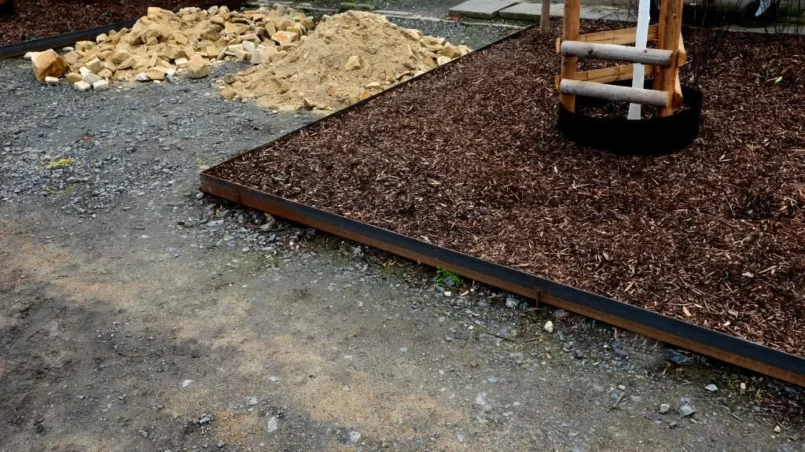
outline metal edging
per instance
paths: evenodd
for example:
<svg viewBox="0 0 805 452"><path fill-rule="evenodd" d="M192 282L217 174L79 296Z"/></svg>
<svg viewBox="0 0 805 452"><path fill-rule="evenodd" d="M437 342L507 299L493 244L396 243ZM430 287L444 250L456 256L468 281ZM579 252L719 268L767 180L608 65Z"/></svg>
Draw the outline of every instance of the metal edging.
<svg viewBox="0 0 805 452"><path fill-rule="evenodd" d="M553 281L438 246L365 223L301 204L210 175L205 172L201 174L201 187L204 192L339 236L435 267L445 268L458 274L511 292L574 312L708 356L798 385L805 386L805 359L755 343L676 319Z"/></svg>
<svg viewBox="0 0 805 452"><path fill-rule="evenodd" d="M80 30L50 37L23 42L0 47L0 60L11 58L23 55L28 52L44 51L50 49L59 48L72 45L79 41L88 40L94 41L99 34L106 33L113 30L118 30L131 27L140 19L135 19L88 29ZM219 4L228 6L230 8L239 8L243 0L222 0L201 8L205 9L211 6Z"/></svg>

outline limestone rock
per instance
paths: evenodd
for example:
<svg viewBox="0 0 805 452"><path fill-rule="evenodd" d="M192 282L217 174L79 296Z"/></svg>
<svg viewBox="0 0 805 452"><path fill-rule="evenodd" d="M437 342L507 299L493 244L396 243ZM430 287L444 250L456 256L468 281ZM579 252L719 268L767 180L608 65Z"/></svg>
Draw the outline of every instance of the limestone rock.
<svg viewBox="0 0 805 452"><path fill-rule="evenodd" d="M237 94L237 93L234 89L230 87L226 87L221 91L220 95L225 99L230 100L235 98Z"/></svg>
<svg viewBox="0 0 805 452"><path fill-rule="evenodd" d="M177 67L182 68L188 65L188 59L186 58L177 58L174 62Z"/></svg>
<svg viewBox="0 0 805 452"><path fill-rule="evenodd" d="M296 32L286 31L282 30L284 31L279 31L275 33L271 36L271 39L280 44L287 44L298 40L299 36Z"/></svg>
<svg viewBox="0 0 805 452"><path fill-rule="evenodd" d="M92 85L96 82L102 80L102 77L93 73L89 72L82 76L82 81L83 81L91 85Z"/></svg>
<svg viewBox="0 0 805 452"><path fill-rule="evenodd" d="M91 49L95 47L97 43L90 41L78 41L75 46L76 51L86 51Z"/></svg>
<svg viewBox="0 0 805 452"><path fill-rule="evenodd" d="M114 51L106 60L116 65L119 65L128 59L130 56L128 51L124 49Z"/></svg>
<svg viewBox="0 0 805 452"><path fill-rule="evenodd" d="M453 45L448 43L439 51L440 54L447 57L453 59L462 56L461 51L457 47Z"/></svg>
<svg viewBox="0 0 805 452"><path fill-rule="evenodd" d="M72 72L67 74L66 73L66 78L69 82L73 84L78 82L82 80L82 75L78 73Z"/></svg>
<svg viewBox="0 0 805 452"><path fill-rule="evenodd" d="M116 66L118 71L123 70L125 70L133 68L137 61L134 57L130 57L125 60Z"/></svg>
<svg viewBox="0 0 805 452"><path fill-rule="evenodd" d="M65 60L54 51L51 49L46 51L37 53L31 58L35 78L42 83L47 76L57 77L61 77L67 72L67 64Z"/></svg>
<svg viewBox="0 0 805 452"><path fill-rule="evenodd" d="M55 77L47 76L49 77L45 77L45 83L50 86L55 86L59 84L59 78Z"/></svg>
<svg viewBox="0 0 805 452"><path fill-rule="evenodd" d="M105 91L109 90L109 82L105 80L99 80L92 84L92 86L95 91Z"/></svg>
<svg viewBox="0 0 805 452"><path fill-rule="evenodd" d="M93 86L86 82L82 81L78 81L72 86L79 91L86 91L92 88L92 87Z"/></svg>
<svg viewBox="0 0 805 452"><path fill-rule="evenodd" d="M195 55L189 59L186 69L187 75L191 78L196 79L205 77L209 75L209 68L206 62L200 55Z"/></svg>
<svg viewBox="0 0 805 452"><path fill-rule="evenodd" d="M135 76L135 80L141 82L146 82L151 81L151 80L147 73L141 73L143 72L139 73Z"/></svg>
<svg viewBox="0 0 805 452"><path fill-rule="evenodd" d="M238 80L236 75L231 73L227 73L224 77L224 82L227 84L231 84Z"/></svg>
<svg viewBox="0 0 805 452"><path fill-rule="evenodd" d="M103 63L97 58L96 58L86 63L85 67L91 71L96 74L102 70L103 68Z"/></svg>
<svg viewBox="0 0 805 452"><path fill-rule="evenodd" d="M439 55L437 58L437 64L440 66L450 62L453 60L449 57L443 55Z"/></svg>
<svg viewBox="0 0 805 452"><path fill-rule="evenodd" d="M154 81L158 80L160 81L165 79L167 70L164 72L160 70L156 69L153 69L148 71L147 70L146 74L150 80L154 80Z"/></svg>
<svg viewBox="0 0 805 452"><path fill-rule="evenodd" d="M348 58L348 59L345 65L345 70L354 70L359 69L361 68L361 64L360 59L357 55L353 55Z"/></svg>
<svg viewBox="0 0 805 452"><path fill-rule="evenodd" d="M77 52L73 51L71 51L66 53L63 57L67 64L72 65L78 62L80 58L80 57Z"/></svg>

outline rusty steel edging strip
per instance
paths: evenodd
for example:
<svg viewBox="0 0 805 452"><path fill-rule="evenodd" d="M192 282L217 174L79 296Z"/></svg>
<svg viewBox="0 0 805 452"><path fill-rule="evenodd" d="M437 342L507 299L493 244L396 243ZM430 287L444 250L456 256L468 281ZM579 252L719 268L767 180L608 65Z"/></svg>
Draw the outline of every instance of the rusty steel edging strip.
<svg viewBox="0 0 805 452"><path fill-rule="evenodd" d="M100 34L131 27L136 23L138 19L130 20L89 29L80 30L50 37L23 42L0 47L0 60L24 55L28 52L34 52L74 45L77 41L90 40L95 41L95 38ZM202 8L206 9L211 6L216 5L225 5L231 9L238 8L242 5L242 0L220 0L222 1L212 3Z"/></svg>
<svg viewBox="0 0 805 452"><path fill-rule="evenodd" d="M204 192L379 249L431 266L444 268L463 276L571 311L708 356L801 386L805 386L805 359L790 354L656 313L507 267L447 249L364 223L301 204L216 177L204 172L201 176L201 187Z"/></svg>

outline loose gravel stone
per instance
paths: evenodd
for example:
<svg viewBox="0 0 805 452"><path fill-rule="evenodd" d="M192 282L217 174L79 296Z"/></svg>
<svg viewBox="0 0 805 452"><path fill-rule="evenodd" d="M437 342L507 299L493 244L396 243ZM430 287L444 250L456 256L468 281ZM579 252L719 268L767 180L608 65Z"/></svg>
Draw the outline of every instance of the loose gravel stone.
<svg viewBox="0 0 805 452"><path fill-rule="evenodd" d="M692 415L695 413L695 409L689 405L686 404L681 406L678 411L680 416L684 418Z"/></svg>

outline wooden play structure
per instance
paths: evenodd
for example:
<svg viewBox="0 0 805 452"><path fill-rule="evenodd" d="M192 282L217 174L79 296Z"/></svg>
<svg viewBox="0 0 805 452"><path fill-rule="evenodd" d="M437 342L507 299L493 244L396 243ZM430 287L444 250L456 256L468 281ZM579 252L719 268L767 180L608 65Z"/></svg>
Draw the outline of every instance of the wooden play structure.
<svg viewBox="0 0 805 452"><path fill-rule="evenodd" d="M580 0L564 0L563 36L557 41L557 50L562 56L561 71L557 81L561 105L570 112L575 112L575 95L658 107L659 117L670 116L683 102L678 68L685 64L687 58L681 34L683 0L662 0L659 23L648 26L644 40L657 42L656 48L643 48L627 45L635 43L638 35L638 27L579 35ZM592 58L630 62L646 65L641 69L647 77L653 77L653 89L612 85L608 84L617 81L632 80L635 65L631 64L577 72L578 58Z"/></svg>

